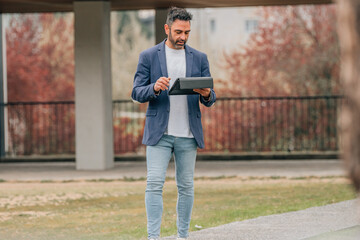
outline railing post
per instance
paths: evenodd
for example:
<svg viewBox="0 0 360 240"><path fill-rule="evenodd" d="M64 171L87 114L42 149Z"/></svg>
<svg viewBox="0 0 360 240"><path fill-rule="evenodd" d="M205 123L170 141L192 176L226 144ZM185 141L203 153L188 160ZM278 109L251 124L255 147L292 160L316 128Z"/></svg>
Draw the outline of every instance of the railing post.
<svg viewBox="0 0 360 240"><path fill-rule="evenodd" d="M5 131L4 114L4 105L3 100L1 95L0 108L0 157L4 157L5 155ZM0 91L2 91L2 87L1 87ZM2 81L1 84L2 85Z"/></svg>
<svg viewBox="0 0 360 240"><path fill-rule="evenodd" d="M4 157L5 155L5 104L4 106L5 100L4 92L5 94L6 89L4 88L5 82L3 75L3 47L2 18L2 14L0 14L0 157Z"/></svg>

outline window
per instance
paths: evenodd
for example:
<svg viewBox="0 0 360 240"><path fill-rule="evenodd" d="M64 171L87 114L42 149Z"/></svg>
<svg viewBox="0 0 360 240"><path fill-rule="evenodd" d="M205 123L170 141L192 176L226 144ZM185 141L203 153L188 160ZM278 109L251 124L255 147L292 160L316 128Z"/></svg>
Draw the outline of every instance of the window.
<svg viewBox="0 0 360 240"><path fill-rule="evenodd" d="M246 26L245 24L245 29L247 33L251 33L256 31L258 27L258 21L256 20L246 20L245 22Z"/></svg>
<svg viewBox="0 0 360 240"><path fill-rule="evenodd" d="M214 33L216 30L216 24L215 19L211 19L210 22L210 29L211 33Z"/></svg>

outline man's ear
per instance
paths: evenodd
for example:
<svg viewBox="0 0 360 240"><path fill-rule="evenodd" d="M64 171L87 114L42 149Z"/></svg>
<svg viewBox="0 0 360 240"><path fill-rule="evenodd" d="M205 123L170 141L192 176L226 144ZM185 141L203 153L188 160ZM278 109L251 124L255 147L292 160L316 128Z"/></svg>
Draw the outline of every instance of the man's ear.
<svg viewBox="0 0 360 240"><path fill-rule="evenodd" d="M170 29L168 25L166 24L165 23L164 27L166 35L169 35L169 31Z"/></svg>

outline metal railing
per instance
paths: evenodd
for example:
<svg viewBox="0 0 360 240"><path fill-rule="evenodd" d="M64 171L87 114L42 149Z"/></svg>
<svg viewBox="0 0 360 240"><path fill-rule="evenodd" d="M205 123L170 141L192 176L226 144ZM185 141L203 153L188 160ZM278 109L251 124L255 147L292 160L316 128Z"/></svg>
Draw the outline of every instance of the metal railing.
<svg viewBox="0 0 360 240"><path fill-rule="evenodd" d="M8 133L8 140L9 150L6 154L11 156L41 154L73 154L75 151L75 113L74 102L69 101L65 102L25 102L9 103L5 104L5 111L7 111Z"/></svg>
<svg viewBox="0 0 360 240"><path fill-rule="evenodd" d="M200 152L244 152L285 151L335 151L339 149L337 127L337 115L343 100L343 96L316 96L312 97L261 97L239 98L219 98L214 106L210 108L201 106L205 142L206 148ZM8 119L8 141L9 147L7 155L11 156L41 154L75 154L75 117L74 102L57 102L33 103L5 103ZM136 104L129 100L118 100L113 102L114 144L115 154L143 152L144 148L141 143L145 118L146 104Z"/></svg>
<svg viewBox="0 0 360 240"><path fill-rule="evenodd" d="M313 97L260 97L238 98L223 98L216 102L216 107L212 110L203 108L203 124L205 136L205 141L207 145L205 151L253 152L276 151L335 151L339 149L337 129L337 115L343 100L343 96L315 96Z"/></svg>

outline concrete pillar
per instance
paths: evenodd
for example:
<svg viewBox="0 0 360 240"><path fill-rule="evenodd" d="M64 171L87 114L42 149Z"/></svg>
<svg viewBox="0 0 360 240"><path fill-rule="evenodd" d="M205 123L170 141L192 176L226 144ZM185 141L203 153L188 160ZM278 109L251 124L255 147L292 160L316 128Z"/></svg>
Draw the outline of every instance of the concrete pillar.
<svg viewBox="0 0 360 240"><path fill-rule="evenodd" d="M112 107L111 74L110 35L110 1L74 1L75 25L75 97L76 119L76 168L79 170L104 170L114 167L113 139Z"/></svg>
<svg viewBox="0 0 360 240"><path fill-rule="evenodd" d="M165 34L164 25L166 23L167 13L168 10L166 9L156 9L155 12L155 36L156 44L160 43L161 42L166 38L167 38L167 35Z"/></svg>

